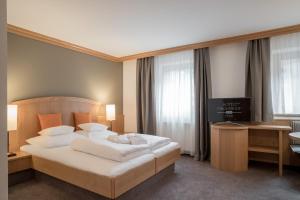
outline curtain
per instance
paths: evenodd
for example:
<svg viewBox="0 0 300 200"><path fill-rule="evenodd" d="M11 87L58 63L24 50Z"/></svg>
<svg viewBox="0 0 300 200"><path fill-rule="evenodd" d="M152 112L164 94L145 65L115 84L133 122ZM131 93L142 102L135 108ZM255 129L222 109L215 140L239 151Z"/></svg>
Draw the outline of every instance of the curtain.
<svg viewBox="0 0 300 200"><path fill-rule="evenodd" d="M300 50L300 33L295 33L271 38L271 71L272 93L273 106L275 115L300 115Z"/></svg>
<svg viewBox="0 0 300 200"><path fill-rule="evenodd" d="M168 137L180 144L183 152L193 155L194 153L195 125L194 114L195 110L194 99L194 84L193 51L184 51L181 52L155 57L155 87L156 117L157 133L158 135Z"/></svg>
<svg viewBox="0 0 300 200"><path fill-rule="evenodd" d="M195 137L196 135L195 142L195 159L203 161L209 159L210 153L210 128L208 120L208 113L207 109L208 99L211 98L211 82L210 63L209 48L205 48L201 49L194 49L194 68L195 98Z"/></svg>
<svg viewBox="0 0 300 200"><path fill-rule="evenodd" d="M137 131L140 133L150 134L155 135L156 131L155 117L154 90L154 57L148 57L146 58L142 58L137 60Z"/></svg>
<svg viewBox="0 0 300 200"><path fill-rule="evenodd" d="M269 38L263 38L265 39L252 40L248 42L247 52L246 57L246 96L251 98L251 120L258 122L265 121L271 121L273 118L272 102L271 89L271 83L270 60L270 42Z"/></svg>

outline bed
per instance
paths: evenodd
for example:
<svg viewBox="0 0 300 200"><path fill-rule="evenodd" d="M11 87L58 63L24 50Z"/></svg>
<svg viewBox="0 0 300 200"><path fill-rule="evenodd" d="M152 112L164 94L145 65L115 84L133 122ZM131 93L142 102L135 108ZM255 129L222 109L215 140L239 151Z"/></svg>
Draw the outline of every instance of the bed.
<svg viewBox="0 0 300 200"><path fill-rule="evenodd" d="M41 148L31 145L23 145L21 150L32 154L32 167L36 170L75 185L99 194L108 198L116 198L131 188L137 185L151 176L155 175L155 160L153 154L147 154L125 162L118 162L104 159L73 150L69 146L47 149ZM90 163L87 166L86 163Z"/></svg>
<svg viewBox="0 0 300 200"><path fill-rule="evenodd" d="M180 149L175 143L171 143L165 146L158 148L147 154L122 163L99 158L94 156L72 150L69 146L61 148L45 149L39 149L35 148L31 145L26 145L26 139L36 136L40 128L37 117L38 113L44 114L51 113L62 113L63 119L63 124L74 126L73 116L73 112L90 112L94 121L100 116L104 116L104 107L98 102L86 99L73 97L45 97L18 101L14 102L18 106L18 130L17 147L24 146L20 149L32 154L32 167L33 169L69 183L96 193L109 198L114 199L146 180L158 173L169 166L173 165L180 156ZM86 163L96 163L93 165L83 165ZM78 162L78 160L84 160L84 162Z"/></svg>

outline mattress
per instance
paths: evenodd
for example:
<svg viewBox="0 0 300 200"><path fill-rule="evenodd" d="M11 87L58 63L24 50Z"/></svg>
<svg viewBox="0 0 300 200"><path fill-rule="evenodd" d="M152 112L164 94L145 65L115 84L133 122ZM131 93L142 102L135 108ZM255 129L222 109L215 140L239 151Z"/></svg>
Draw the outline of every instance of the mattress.
<svg viewBox="0 0 300 200"><path fill-rule="evenodd" d="M146 154L130 160L123 162L118 162L101 158L81 152L76 151L72 150L70 146L59 147L55 148L44 148L34 145L25 145L21 147L22 151L29 153L34 156L35 156L60 163L70 167L89 172L104 176L111 177L111 178L116 177L128 171L148 162L154 159L154 154Z"/></svg>
<svg viewBox="0 0 300 200"><path fill-rule="evenodd" d="M164 146L152 151L152 152L156 159L157 158L158 158L165 155L170 152L176 149L180 148L179 144L175 142L172 142Z"/></svg>

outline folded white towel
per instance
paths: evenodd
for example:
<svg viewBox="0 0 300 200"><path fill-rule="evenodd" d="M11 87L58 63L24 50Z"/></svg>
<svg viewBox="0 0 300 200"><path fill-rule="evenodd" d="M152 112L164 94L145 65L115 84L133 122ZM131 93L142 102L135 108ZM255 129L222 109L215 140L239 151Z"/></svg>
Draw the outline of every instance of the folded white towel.
<svg viewBox="0 0 300 200"><path fill-rule="evenodd" d="M147 140L146 140L141 136L137 134L126 134L124 135L111 135L107 137L107 140L114 143L121 144L125 144L138 145L147 144Z"/></svg>
<svg viewBox="0 0 300 200"><path fill-rule="evenodd" d="M107 141L108 140L115 143L124 144L131 144L131 142L127 136L125 135L119 135L121 136L115 135L111 135L107 137Z"/></svg>
<svg viewBox="0 0 300 200"><path fill-rule="evenodd" d="M126 134L129 136L134 135L132 136L137 136L141 137L146 140L148 145L150 146L151 150L154 150L162 147L169 144L171 141L171 139L169 138L158 136L151 135L145 134L131 133Z"/></svg>
<svg viewBox="0 0 300 200"><path fill-rule="evenodd" d="M147 144L147 140L145 140L142 136L135 134L128 134L127 137L132 145L136 145Z"/></svg>

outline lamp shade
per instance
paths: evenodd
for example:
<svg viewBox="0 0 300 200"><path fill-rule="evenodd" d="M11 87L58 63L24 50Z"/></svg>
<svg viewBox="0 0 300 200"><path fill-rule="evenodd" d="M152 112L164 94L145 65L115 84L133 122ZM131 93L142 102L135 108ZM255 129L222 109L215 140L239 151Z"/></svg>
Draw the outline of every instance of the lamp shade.
<svg viewBox="0 0 300 200"><path fill-rule="evenodd" d="M17 105L8 105L7 108L7 129L8 131L12 131L17 130L17 123L18 113L18 109Z"/></svg>
<svg viewBox="0 0 300 200"><path fill-rule="evenodd" d="M115 104L107 104L106 107L106 120L110 121L115 120Z"/></svg>

